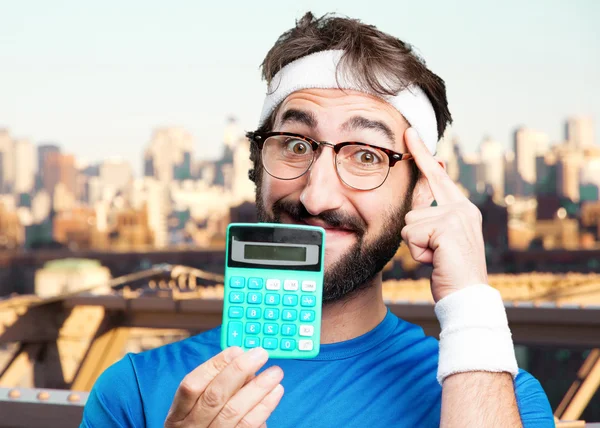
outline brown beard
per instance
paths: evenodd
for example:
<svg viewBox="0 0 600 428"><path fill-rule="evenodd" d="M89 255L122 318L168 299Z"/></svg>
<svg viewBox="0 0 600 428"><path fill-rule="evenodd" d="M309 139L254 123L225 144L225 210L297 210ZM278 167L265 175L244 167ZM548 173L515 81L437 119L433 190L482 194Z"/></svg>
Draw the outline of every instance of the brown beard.
<svg viewBox="0 0 600 428"><path fill-rule="evenodd" d="M325 271L324 279L323 304L328 304L350 300L364 290L368 289L373 283L373 279L394 256L402 241L400 233L405 224L405 216L411 208L412 192L413 186L410 187L401 205L384 213L385 219L383 223L382 232L370 243L366 243L364 239L367 231L367 226L363 219L357 216L350 216L338 210L325 211L315 216L311 215L300 201L291 201L283 199L276 201L272 207L273 214L268 213L263 202L261 180L257 180L256 197L256 205L259 222L281 223L282 214L289 216L293 221L300 222L311 219L324 221L329 227L347 229L355 233L357 240L339 260Z"/></svg>

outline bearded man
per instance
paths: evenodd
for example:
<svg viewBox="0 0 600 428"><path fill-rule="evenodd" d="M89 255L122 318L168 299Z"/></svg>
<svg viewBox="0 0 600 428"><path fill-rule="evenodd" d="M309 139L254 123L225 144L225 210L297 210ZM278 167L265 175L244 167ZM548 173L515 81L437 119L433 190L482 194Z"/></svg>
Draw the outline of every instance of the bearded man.
<svg viewBox="0 0 600 428"><path fill-rule="evenodd" d="M356 20L332 16L317 19L309 12L277 40L261 65L268 89L258 129L249 133L258 213L260 221L323 226L326 231L325 267L320 354L311 360L273 360L260 346L245 353L240 347L220 348L220 328L137 355L129 354L103 373L92 390L84 412L83 427L264 427L268 421L269 427L554 427L550 406L538 381L518 367L501 297L488 283L480 212L460 191L434 156L437 143L451 119L443 80L433 73L406 43ZM414 260L432 265L431 290L442 331L440 341L424 335L422 329L393 315L382 298L382 270L402 242L406 243Z"/></svg>

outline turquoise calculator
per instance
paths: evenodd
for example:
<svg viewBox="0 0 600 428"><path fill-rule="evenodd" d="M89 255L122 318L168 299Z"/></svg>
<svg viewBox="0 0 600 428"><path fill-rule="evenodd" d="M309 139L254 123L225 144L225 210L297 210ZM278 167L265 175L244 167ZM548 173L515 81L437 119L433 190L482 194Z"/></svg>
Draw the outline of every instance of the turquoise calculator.
<svg viewBox="0 0 600 428"><path fill-rule="evenodd" d="M221 347L239 346L246 350L260 346L267 350L271 358L312 358L318 355L320 348L321 316L324 268L325 232L323 228L305 225L260 223L252 224L233 223L228 226L224 288L224 302Z"/></svg>

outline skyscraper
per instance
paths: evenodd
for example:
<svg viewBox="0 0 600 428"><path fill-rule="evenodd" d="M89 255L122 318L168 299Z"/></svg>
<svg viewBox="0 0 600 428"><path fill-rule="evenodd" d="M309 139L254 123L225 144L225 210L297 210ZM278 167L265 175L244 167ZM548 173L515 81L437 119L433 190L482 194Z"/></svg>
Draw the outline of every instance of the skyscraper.
<svg viewBox="0 0 600 428"><path fill-rule="evenodd" d="M14 143L7 129L0 129L0 193L8 193L12 192L15 176L14 151Z"/></svg>
<svg viewBox="0 0 600 428"><path fill-rule="evenodd" d="M159 128L154 131L150 144L146 151L144 159L144 175L153 177L166 185L175 178L180 180L191 178L192 174L193 144L193 139L190 133L181 128L175 127L168 127L164 128Z"/></svg>
<svg viewBox="0 0 600 428"><path fill-rule="evenodd" d="M567 120L565 138L569 147L576 149L583 149L592 146L594 143L594 129L592 117L583 117L572 117Z"/></svg>
<svg viewBox="0 0 600 428"><path fill-rule="evenodd" d="M583 161L583 157L580 151L573 149L569 146L560 152L557 164L557 192L559 196L566 197L575 202L578 202L580 198L580 180L581 168Z"/></svg>
<svg viewBox="0 0 600 428"><path fill-rule="evenodd" d="M71 193L73 195L77 195L77 170L75 164L75 160L74 156L55 152L45 153L44 164L42 170L42 176L43 188L51 195L53 195L56 187L61 182L64 186L64 190Z"/></svg>
<svg viewBox="0 0 600 428"><path fill-rule="evenodd" d="M515 131L514 136L514 144L517 179L516 193L520 196L528 196L533 193L536 181L536 158L541 147L547 147L548 143L548 137L544 133L526 128L522 127Z"/></svg>
<svg viewBox="0 0 600 428"><path fill-rule="evenodd" d="M28 193L33 190L35 182L35 171L36 167L35 150L33 144L27 140L16 140L14 144L14 152L15 172L14 193Z"/></svg>
<svg viewBox="0 0 600 428"><path fill-rule="evenodd" d="M488 137L484 139L480 146L480 156L483 169L483 180L485 184L492 187L494 194L494 198L498 200L504 198L504 189L505 185L504 176L504 150L502 146L499 142L493 140Z"/></svg>
<svg viewBox="0 0 600 428"><path fill-rule="evenodd" d="M133 174L130 164L125 160L117 158L113 158L102 162L99 167L99 177L101 184L105 187L109 188L116 193L122 190L131 182Z"/></svg>

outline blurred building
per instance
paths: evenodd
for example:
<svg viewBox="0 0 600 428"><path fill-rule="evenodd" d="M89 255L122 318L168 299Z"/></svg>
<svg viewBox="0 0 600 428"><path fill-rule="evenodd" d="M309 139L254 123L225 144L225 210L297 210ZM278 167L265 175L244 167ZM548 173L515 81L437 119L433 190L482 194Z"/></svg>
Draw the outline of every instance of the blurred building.
<svg viewBox="0 0 600 428"><path fill-rule="evenodd" d="M125 209L116 213L115 223L109 236L109 248L117 250L142 250L150 248L154 245L154 239L153 232L150 227L147 207L145 205L141 210L131 208Z"/></svg>
<svg viewBox="0 0 600 428"><path fill-rule="evenodd" d="M480 156L483 172L483 181L486 185L490 186L493 190L494 199L497 201L503 200L505 188L505 178L504 149L501 143L493 140L488 137L483 140L480 146Z"/></svg>
<svg viewBox="0 0 600 428"><path fill-rule="evenodd" d="M116 193L117 193L125 189L131 182L133 178L133 173L130 164L125 160L118 158L114 158L101 163L99 167L99 179L102 186L111 189Z"/></svg>
<svg viewBox="0 0 600 428"><path fill-rule="evenodd" d="M55 241L70 247L71 249L80 250L97 248L102 246L103 239L96 227L96 213L93 208L85 207L78 207L68 210L64 210L56 214L53 219L53 237Z"/></svg>
<svg viewBox="0 0 600 428"><path fill-rule="evenodd" d="M14 142L14 160L16 168L15 169L14 192L17 193L29 193L34 189L36 169L36 160L35 149L32 143L27 140L20 139Z"/></svg>
<svg viewBox="0 0 600 428"><path fill-rule="evenodd" d="M47 143L43 143L45 144L41 144L37 147L38 157L37 155L38 165L38 171L40 175L43 173L44 166L47 155L51 153L59 154L61 150L59 146L55 144Z"/></svg>
<svg viewBox="0 0 600 428"><path fill-rule="evenodd" d="M461 154L458 139L450 135L452 133L449 126L437 146L436 157L444 162L446 166L446 170L451 179L455 182L458 182L460 173Z"/></svg>
<svg viewBox="0 0 600 428"><path fill-rule="evenodd" d="M74 156L51 151L44 154L44 162L42 170L42 177L43 187L50 195L54 195L56 187L60 182L64 187L64 189L75 197L77 193L77 171Z"/></svg>
<svg viewBox="0 0 600 428"><path fill-rule="evenodd" d="M13 189L15 176L14 151L14 143L7 129L0 129L0 193L11 193Z"/></svg>
<svg viewBox="0 0 600 428"><path fill-rule="evenodd" d="M144 175L148 177L153 177L162 183L167 184L174 180L183 180L192 178L193 143L193 139L190 133L181 128L175 127L157 128L153 134L149 145L145 152L144 163Z"/></svg>
<svg viewBox="0 0 600 428"><path fill-rule="evenodd" d="M583 162L582 152L571 148L570 146L564 146L559 149L556 172L557 176L557 194L558 196L567 198L574 202L578 202L580 198L580 181L581 169Z"/></svg>
<svg viewBox="0 0 600 428"><path fill-rule="evenodd" d="M151 177L145 177L141 179L135 179L124 197L132 208L140 210L146 207L148 218L148 224L151 230L154 241L154 246L158 248L165 248L168 244L168 230L167 219L172 210L172 206L167 186L162 182Z"/></svg>
<svg viewBox="0 0 600 428"><path fill-rule="evenodd" d="M98 261L85 259L61 259L47 262L42 269L38 269L35 273L35 294L43 298L47 298L83 290L93 287L93 294L102 294L108 292L109 288L108 284L111 278L110 272L108 268L102 266Z"/></svg>
<svg viewBox="0 0 600 428"><path fill-rule="evenodd" d="M8 207L2 202L0 202L0 250L5 249L14 249L22 245L24 241L24 229L20 222L17 214L15 210Z"/></svg>
<svg viewBox="0 0 600 428"><path fill-rule="evenodd" d="M516 130L514 134L514 145L517 179L516 194L522 196L528 196L533 195L536 181L536 157L548 144L548 137L544 133L526 128L522 127Z"/></svg>
<svg viewBox="0 0 600 428"><path fill-rule="evenodd" d="M565 136L568 146L574 149L584 149L593 145L594 143L594 126L592 117L572 117L567 120L565 131Z"/></svg>

